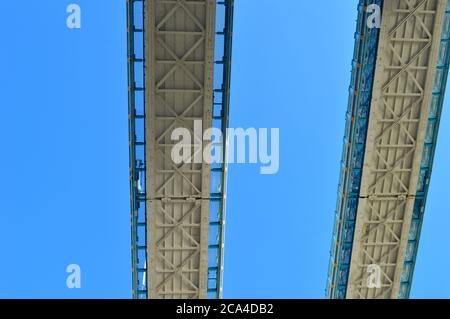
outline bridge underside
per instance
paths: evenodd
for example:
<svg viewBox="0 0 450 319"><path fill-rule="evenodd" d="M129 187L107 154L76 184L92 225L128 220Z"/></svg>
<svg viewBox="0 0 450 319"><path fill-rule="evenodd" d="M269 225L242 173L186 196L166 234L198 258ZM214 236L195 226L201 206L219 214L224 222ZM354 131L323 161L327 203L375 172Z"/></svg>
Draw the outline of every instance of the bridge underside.
<svg viewBox="0 0 450 319"><path fill-rule="evenodd" d="M130 162L133 287L133 298L221 298L226 187L226 149L223 144L217 145L224 149L220 163L209 163L204 160L203 152L211 142L203 139L205 131L213 127L221 131L225 139L228 122L233 1L194 0L127 0L128 28ZM189 134L182 153L183 161L179 163L173 156L174 145L181 143L178 128Z"/></svg>
<svg viewBox="0 0 450 319"><path fill-rule="evenodd" d="M205 298L207 290L208 258L208 236L210 199L210 167L200 159L196 164L194 158L196 149L191 146L192 157L184 163L175 164L170 154L175 143L170 136L175 128L188 128L196 143L203 143L203 134L205 129L211 127L212 116L214 53L215 13L215 1L173 1L151 0L146 2L146 46L147 132L147 192L148 222L147 226L148 266L148 298ZM199 131L194 133L194 120L201 121L203 127Z"/></svg>
<svg viewBox="0 0 450 319"><path fill-rule="evenodd" d="M356 58L358 66L355 77L359 79L352 84L354 89L348 123L348 130L345 149L332 254L328 291L328 296L332 298L408 298L419 237L422 218L433 158L437 128L429 119L440 119L437 110L441 108L448 66L447 42L448 38L448 23L447 0L373 0L360 2L360 9L365 11L370 4L379 4L382 8L382 21L380 30L368 30L366 25L367 13L360 14L363 18L359 23L361 42L360 49L365 57ZM380 279L371 283L373 273ZM370 50L371 43L379 43ZM434 144L430 147L429 134Z"/></svg>

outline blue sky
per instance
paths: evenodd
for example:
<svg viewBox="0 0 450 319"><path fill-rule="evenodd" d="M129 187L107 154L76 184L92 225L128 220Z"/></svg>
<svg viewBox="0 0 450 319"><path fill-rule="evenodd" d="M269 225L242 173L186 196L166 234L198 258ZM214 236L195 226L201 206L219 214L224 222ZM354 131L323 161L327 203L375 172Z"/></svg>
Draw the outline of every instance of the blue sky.
<svg viewBox="0 0 450 319"><path fill-rule="evenodd" d="M127 298L131 297L127 105L125 0L29 0L0 3L0 169L0 297ZM231 111L231 127L280 127L280 169L277 175L259 175L259 166L232 164L229 169L225 255L224 297L254 297L323 298L326 279L349 84L357 1L236 0L235 13ZM446 100L411 297L450 297L450 239L447 235L450 224L450 170L446 169L450 159L450 101ZM71 3L80 4L82 11L82 29L73 31L66 27L66 6ZM72 263L80 264L82 271L82 289L66 288L66 266Z"/></svg>

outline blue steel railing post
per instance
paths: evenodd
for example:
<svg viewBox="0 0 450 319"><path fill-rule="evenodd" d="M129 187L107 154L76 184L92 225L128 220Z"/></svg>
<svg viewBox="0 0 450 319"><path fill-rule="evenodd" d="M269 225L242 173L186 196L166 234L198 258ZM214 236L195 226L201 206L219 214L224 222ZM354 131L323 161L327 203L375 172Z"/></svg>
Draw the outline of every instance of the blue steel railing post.
<svg viewBox="0 0 450 319"><path fill-rule="evenodd" d="M225 6L226 10L225 27L224 65L223 86L223 114L224 118L222 122L222 130L225 146L228 136L227 131L229 124L230 87L231 85L231 68L232 46L233 13L234 11L234 0L227 0ZM224 148L223 157L223 163L224 163L222 175L223 194L221 203L222 219L222 223L220 233L220 242L222 243L220 251L218 265L220 266L218 273L219 290L217 296L218 298L222 298L223 276L224 246L223 248L224 241L225 229L226 199L227 175L227 150Z"/></svg>
<svg viewBox="0 0 450 319"><path fill-rule="evenodd" d="M211 186L211 204L210 233L216 234L216 236L210 236L209 244L208 265L208 289L207 293L209 298L222 298L223 272L224 248L225 223L226 201L227 173L227 153L226 144L229 121L230 87L231 81L232 32L233 22L234 0L217 1L217 6L223 6L224 10L224 17L217 15L216 20L224 19L224 23L223 30L216 30L216 52L220 49L219 43L223 43L223 56L221 61L215 61L215 65L220 67L222 74L215 71L215 78L221 78L221 82L219 87L214 86L213 118L213 122L218 121L217 128L222 132L222 161L221 165L211 167L212 181L214 181L215 174L219 173L219 189L217 190ZM214 112L217 108L220 112L219 115ZM212 231L217 229L217 234Z"/></svg>
<svg viewBox="0 0 450 319"><path fill-rule="evenodd" d="M130 183L131 252L132 276L132 298L147 298L146 282L141 282L145 277L146 271L146 200L145 129L145 85L143 85L145 76L144 59L145 46L144 41L144 0L127 0L126 4L127 12L127 52L128 74L128 116L129 138L129 161ZM135 38L137 34L141 34L142 44L141 56L136 56L137 52ZM141 72L136 72L136 64L141 64ZM142 27L140 28L136 27L136 20L141 21ZM140 8L136 13L135 7L136 3ZM137 86L136 81L142 82L142 86ZM137 91L140 95L140 99L137 98ZM138 100L140 107L137 111ZM144 241L144 246L139 242ZM138 74L141 74L140 79Z"/></svg>
<svg viewBox="0 0 450 319"><path fill-rule="evenodd" d="M134 124L133 120L134 102L134 92L132 88L134 76L134 70L131 63L134 47L133 39L131 31L133 27L133 1L127 0L127 46L128 80L128 109L129 121L128 125L130 142L129 140L129 150L130 194L130 208L131 238L131 253L132 261L131 259L132 269L132 298L136 298L136 292L134 288L134 284L136 281L137 274L134 266L136 257L137 256L135 248L136 245L135 240L135 230L134 223L135 225L134 188L134 183L133 175L135 174L134 169L134 151L132 151L133 146L131 140L131 138L134 134Z"/></svg>

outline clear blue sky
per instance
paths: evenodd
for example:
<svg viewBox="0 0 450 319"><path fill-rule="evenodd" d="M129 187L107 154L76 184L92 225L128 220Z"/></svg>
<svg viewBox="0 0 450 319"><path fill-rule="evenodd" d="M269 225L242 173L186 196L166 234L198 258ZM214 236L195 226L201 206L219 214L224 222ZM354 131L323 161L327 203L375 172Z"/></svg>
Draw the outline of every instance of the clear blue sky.
<svg viewBox="0 0 450 319"><path fill-rule="evenodd" d="M0 1L0 297L127 298L131 296L127 105L125 0L26 0L28 1ZM224 297L259 297L320 298L324 296L347 100L356 16L356 1L236 0L232 84L231 127L280 127L280 172L274 176L260 175L258 166L232 164L229 170ZM446 167L450 161L450 99L446 100L437 152L411 297L450 297L450 200L450 170ZM66 6L71 3L80 4L82 11L82 30L69 30L66 26ZM66 288L66 266L72 263L80 264L82 271L82 289Z"/></svg>

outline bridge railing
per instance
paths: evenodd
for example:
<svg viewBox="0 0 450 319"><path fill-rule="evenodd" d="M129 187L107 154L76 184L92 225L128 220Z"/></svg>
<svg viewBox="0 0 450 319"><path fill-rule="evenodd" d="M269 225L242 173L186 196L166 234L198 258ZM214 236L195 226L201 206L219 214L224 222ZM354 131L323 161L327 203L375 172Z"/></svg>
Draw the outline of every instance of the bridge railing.
<svg viewBox="0 0 450 319"><path fill-rule="evenodd" d="M128 46L127 50L128 70L128 91L129 141L129 152L131 227L132 275L132 298L147 299L147 287L146 282L147 266L147 228L146 205L146 178L145 101L145 55L144 14L144 0L127 0L127 38Z"/></svg>

